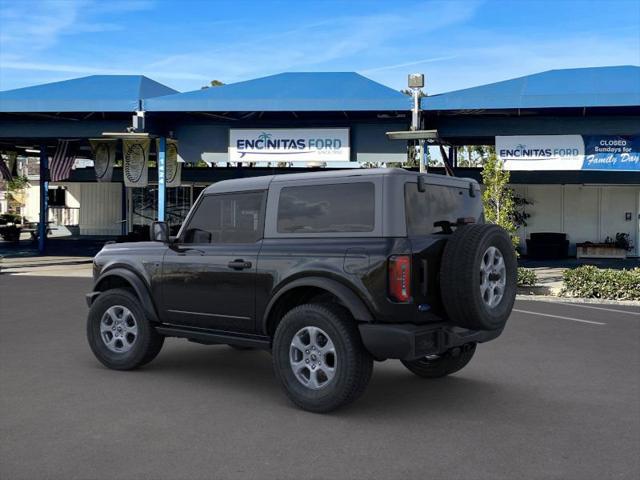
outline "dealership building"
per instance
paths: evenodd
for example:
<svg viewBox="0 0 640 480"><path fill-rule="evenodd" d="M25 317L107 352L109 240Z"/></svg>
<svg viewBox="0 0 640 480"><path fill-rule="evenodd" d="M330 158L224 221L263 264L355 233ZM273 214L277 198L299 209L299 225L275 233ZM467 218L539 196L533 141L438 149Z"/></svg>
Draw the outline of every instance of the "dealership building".
<svg viewBox="0 0 640 480"><path fill-rule="evenodd" d="M285 73L223 86L182 93L142 76L94 76L0 92L0 149L5 159L17 154L33 180L22 214L37 221L43 203L60 230L83 236L144 236L152 219L164 218L176 229L202 188L223 179L326 168L356 168L383 163L407 161L407 142L389 139L385 132L410 130L412 98L356 73L315 73ZM578 242L598 243L626 232L633 246L629 256L639 256L640 228L640 67L626 66L551 71L421 99L420 130L435 130L456 175L480 179L480 169L458 166L458 150L465 145L493 145L511 173L511 182L518 195L526 201L527 224L520 229L523 252L532 233L548 232L565 233L573 256ZM95 165L77 162L68 179L46 184L47 174L42 166L59 158L60 140L68 140L78 158L94 159ZM39 195L45 185L50 193ZM444 174L445 168L429 169Z"/></svg>

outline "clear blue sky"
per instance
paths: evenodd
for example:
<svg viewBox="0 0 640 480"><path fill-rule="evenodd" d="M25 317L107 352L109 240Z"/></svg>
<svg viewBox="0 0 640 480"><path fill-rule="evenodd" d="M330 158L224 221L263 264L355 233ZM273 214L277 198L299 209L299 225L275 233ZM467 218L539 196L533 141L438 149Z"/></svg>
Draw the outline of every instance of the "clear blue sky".
<svg viewBox="0 0 640 480"><path fill-rule="evenodd" d="M213 78L229 83L285 71L356 71L395 88L404 88L408 72L419 71L427 74L427 93L437 93L557 68L630 64L640 65L640 0L578 1L564 0L546 1L398 1L269 1L69 0L58 1L0 0L0 90L94 74L143 74L182 91L197 89Z"/></svg>

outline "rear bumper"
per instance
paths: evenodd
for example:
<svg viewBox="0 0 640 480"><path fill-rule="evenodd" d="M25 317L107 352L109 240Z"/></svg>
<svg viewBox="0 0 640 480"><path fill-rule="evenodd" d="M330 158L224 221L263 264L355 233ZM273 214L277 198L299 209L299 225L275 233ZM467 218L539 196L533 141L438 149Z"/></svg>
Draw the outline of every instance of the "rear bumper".
<svg viewBox="0 0 640 480"><path fill-rule="evenodd" d="M390 359L413 360L429 355L441 354L451 348L470 343L482 343L497 338L503 330L487 331L470 330L444 323L440 323L425 325L403 324L378 324L360 323L359 328L364 347L377 359Z"/></svg>

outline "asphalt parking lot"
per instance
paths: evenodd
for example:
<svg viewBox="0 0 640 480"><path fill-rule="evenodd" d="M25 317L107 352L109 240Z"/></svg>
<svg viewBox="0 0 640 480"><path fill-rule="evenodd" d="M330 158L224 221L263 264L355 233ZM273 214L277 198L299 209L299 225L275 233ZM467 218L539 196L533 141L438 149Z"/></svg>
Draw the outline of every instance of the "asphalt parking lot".
<svg viewBox="0 0 640 480"><path fill-rule="evenodd" d="M105 369L93 357L85 341L85 307L83 295L91 286L88 278L0 275L0 479L197 479L201 478L312 479L411 479L415 478L530 479L640 479L640 308L627 306L581 305L520 301L500 339L482 346L469 366L454 376L439 380L424 380L413 376L394 360L377 364L367 393L354 405L329 415L309 414L292 407L273 379L269 353L255 351L239 352L225 346L204 346L170 338L158 358L139 372L118 372Z"/></svg>

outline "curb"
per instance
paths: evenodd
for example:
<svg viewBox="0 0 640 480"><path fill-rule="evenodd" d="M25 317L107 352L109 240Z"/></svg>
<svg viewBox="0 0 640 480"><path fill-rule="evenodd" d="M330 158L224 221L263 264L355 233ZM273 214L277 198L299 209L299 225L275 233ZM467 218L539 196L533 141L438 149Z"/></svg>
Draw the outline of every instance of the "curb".
<svg viewBox="0 0 640 480"><path fill-rule="evenodd" d="M591 298L562 297L547 295L525 294L516 294L516 300L531 301L541 301L553 303L568 303L587 304L608 305L631 306L636 306L640 307L640 301L632 300L615 300Z"/></svg>
<svg viewBox="0 0 640 480"><path fill-rule="evenodd" d="M5 270L12 269L36 268L40 268L52 266L68 266L87 264L93 263L91 258L86 260L62 261L46 263L30 263L14 264L5 262L3 263L0 262L0 268L4 268Z"/></svg>
<svg viewBox="0 0 640 480"><path fill-rule="evenodd" d="M517 295L540 296L540 295L547 296L555 296L559 294L560 288L540 285L535 285L537 286L517 287Z"/></svg>

